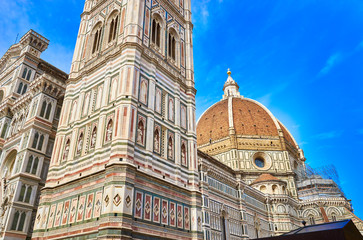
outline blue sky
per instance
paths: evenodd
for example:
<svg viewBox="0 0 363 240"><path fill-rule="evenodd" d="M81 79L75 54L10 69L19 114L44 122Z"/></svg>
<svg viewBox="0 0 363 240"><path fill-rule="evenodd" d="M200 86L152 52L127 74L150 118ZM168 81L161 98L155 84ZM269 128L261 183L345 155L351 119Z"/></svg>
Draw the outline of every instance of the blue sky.
<svg viewBox="0 0 363 240"><path fill-rule="evenodd" d="M342 186L348 198L352 200L355 212L359 217L363 218L363 188L361 184L363 165L360 152L363 148L363 108L362 104L363 88L363 2L359 0L297 0L192 0L194 29L194 57L197 94L197 113L198 117L212 104L221 99L223 84L227 77L226 72L227 68L231 68L233 78L239 83L241 94L259 101L268 107L276 117L284 123L304 150L308 164L317 167L328 164L334 164L337 168ZM0 12L0 54L2 55L15 40L18 32L20 37L32 28L51 40L48 50L44 53L43 58L68 73L77 35L84 0L0 0L2 8Z"/></svg>

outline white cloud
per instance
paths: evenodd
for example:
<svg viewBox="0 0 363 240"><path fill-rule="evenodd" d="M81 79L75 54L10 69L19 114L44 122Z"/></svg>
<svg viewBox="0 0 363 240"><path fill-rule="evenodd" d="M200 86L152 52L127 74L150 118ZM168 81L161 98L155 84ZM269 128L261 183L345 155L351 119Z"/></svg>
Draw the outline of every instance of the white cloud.
<svg viewBox="0 0 363 240"><path fill-rule="evenodd" d="M324 67L320 70L319 75L324 75L331 71L332 68L336 66L339 62L341 62L343 58L341 53L338 52L330 56L327 60Z"/></svg>
<svg viewBox="0 0 363 240"><path fill-rule="evenodd" d="M200 24L206 26L208 25L208 22L210 14L209 10L212 6L213 8L213 4L222 4L224 0L192 0L192 2L193 20L194 24Z"/></svg>
<svg viewBox="0 0 363 240"><path fill-rule="evenodd" d="M314 138L318 139L323 140L331 139L340 137L342 135L343 131L336 131L334 130L332 131L320 133L315 135Z"/></svg>

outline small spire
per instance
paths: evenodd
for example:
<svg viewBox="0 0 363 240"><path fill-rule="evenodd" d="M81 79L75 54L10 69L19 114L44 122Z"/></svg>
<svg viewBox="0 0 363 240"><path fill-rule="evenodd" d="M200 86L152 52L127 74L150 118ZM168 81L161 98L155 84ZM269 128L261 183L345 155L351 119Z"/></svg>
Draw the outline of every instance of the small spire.
<svg viewBox="0 0 363 240"><path fill-rule="evenodd" d="M231 71L229 67L227 71L228 77L224 85L223 91L224 91L223 99L225 99L229 97L241 97L239 91L239 87L237 83L234 80L231 75Z"/></svg>

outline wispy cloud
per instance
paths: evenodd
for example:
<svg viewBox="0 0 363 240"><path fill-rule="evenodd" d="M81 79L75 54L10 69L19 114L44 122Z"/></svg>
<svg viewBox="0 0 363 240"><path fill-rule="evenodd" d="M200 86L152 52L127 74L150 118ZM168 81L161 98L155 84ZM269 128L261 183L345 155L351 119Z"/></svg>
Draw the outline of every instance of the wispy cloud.
<svg viewBox="0 0 363 240"><path fill-rule="evenodd" d="M208 24L209 12L208 5L210 1L211 0L194 0L192 5L193 7L193 11L195 14L193 17L195 23L201 23L202 25L206 25Z"/></svg>
<svg viewBox="0 0 363 240"><path fill-rule="evenodd" d="M288 88L288 87L291 83L291 81L285 81L281 83L276 85L276 86L266 94L261 97L257 98L257 101L262 103L265 106L269 108L271 105L272 98L275 97L286 89Z"/></svg>
<svg viewBox="0 0 363 240"><path fill-rule="evenodd" d="M224 0L192 0L193 16L194 24L202 24L200 25L208 26L210 14L210 8L214 5L212 4L216 4L215 1L218 4L222 4Z"/></svg>
<svg viewBox="0 0 363 240"><path fill-rule="evenodd" d="M309 144L310 143L306 141L303 141L299 142L299 144L300 148L301 147L305 146Z"/></svg>
<svg viewBox="0 0 363 240"><path fill-rule="evenodd" d="M340 137L342 135L343 131L338 131L332 130L334 131L325 132L314 135L314 138L322 140L332 139Z"/></svg>
<svg viewBox="0 0 363 240"><path fill-rule="evenodd" d="M337 53L332 54L327 60L324 67L320 70L319 75L324 75L330 72L332 68L336 66L336 65L342 61L343 57L341 53L337 52Z"/></svg>

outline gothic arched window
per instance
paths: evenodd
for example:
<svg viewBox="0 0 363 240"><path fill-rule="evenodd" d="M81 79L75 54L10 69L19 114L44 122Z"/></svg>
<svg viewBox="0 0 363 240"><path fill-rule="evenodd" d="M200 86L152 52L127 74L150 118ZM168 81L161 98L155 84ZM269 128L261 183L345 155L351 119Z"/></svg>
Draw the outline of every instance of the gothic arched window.
<svg viewBox="0 0 363 240"><path fill-rule="evenodd" d="M6 132L7 132L8 124L9 123L5 123L2 130L1 134L1 138L5 138Z"/></svg>
<svg viewBox="0 0 363 240"><path fill-rule="evenodd" d="M24 95L27 89L27 84L24 84L23 89L21 94Z"/></svg>
<svg viewBox="0 0 363 240"><path fill-rule="evenodd" d="M52 108L52 107L51 103L48 103L45 117L47 119L49 119Z"/></svg>
<svg viewBox="0 0 363 240"><path fill-rule="evenodd" d="M34 174L35 175L37 171L39 161L38 157L36 157L30 156L28 160L27 166L25 171L28 173Z"/></svg>
<svg viewBox="0 0 363 240"><path fill-rule="evenodd" d="M168 37L168 55L172 60L176 61L176 39L175 35L169 32Z"/></svg>
<svg viewBox="0 0 363 240"><path fill-rule="evenodd" d="M93 54L99 50L100 49L101 39L102 32L102 28L101 26L97 28L94 32L93 42L92 53Z"/></svg>
<svg viewBox="0 0 363 240"><path fill-rule="evenodd" d="M119 19L118 14L117 15L113 17L109 24L110 24L109 32L109 36L108 40L109 44L110 42L116 39L117 33L118 23Z"/></svg>
<svg viewBox="0 0 363 240"><path fill-rule="evenodd" d="M44 117L45 112L46 110L47 104L45 100L44 100L42 104L40 115L40 117Z"/></svg>
<svg viewBox="0 0 363 240"><path fill-rule="evenodd" d="M18 87L17 93L20 94L21 94L23 88L23 84L21 81Z"/></svg>
<svg viewBox="0 0 363 240"><path fill-rule="evenodd" d="M25 79L27 74L27 70L28 71L26 67L25 67L23 71L22 78Z"/></svg>
<svg viewBox="0 0 363 240"><path fill-rule="evenodd" d="M19 221L19 215L20 215L19 211L16 211L14 215L12 224L11 229L12 230L14 231L17 230L17 226Z"/></svg>
<svg viewBox="0 0 363 240"><path fill-rule="evenodd" d="M32 148L36 149L38 142L39 136L40 135L36 132L34 136L32 147Z"/></svg>
<svg viewBox="0 0 363 240"><path fill-rule="evenodd" d="M29 173L31 172L31 168L33 164L33 156L30 156L28 160L27 167L26 168L26 172Z"/></svg>
<svg viewBox="0 0 363 240"><path fill-rule="evenodd" d="M31 76L32 71L30 70L29 69L26 79L27 80L29 81Z"/></svg>
<svg viewBox="0 0 363 240"><path fill-rule="evenodd" d="M113 126L113 122L112 119L110 119L107 125L106 132L106 142L111 141L112 139Z"/></svg>
<svg viewBox="0 0 363 240"><path fill-rule="evenodd" d="M23 202L24 201L24 197L26 193L26 189L27 189L26 185L23 184L21 188L20 194L18 200L18 201Z"/></svg>
<svg viewBox="0 0 363 240"><path fill-rule="evenodd" d="M26 217L26 213L24 211L21 215L17 229L17 231L23 231L23 229Z"/></svg>
<svg viewBox="0 0 363 240"><path fill-rule="evenodd" d="M153 18L152 22L152 26L151 41L153 44L159 48L161 47L161 29L162 27L160 19L154 18Z"/></svg>
<svg viewBox="0 0 363 240"><path fill-rule="evenodd" d="M28 186L27 189L24 201L25 203L29 203L30 201L32 191L32 187L30 186Z"/></svg>
<svg viewBox="0 0 363 240"><path fill-rule="evenodd" d="M41 151L42 149L43 144L44 140L44 136L42 134L39 139L39 141L37 149Z"/></svg>

